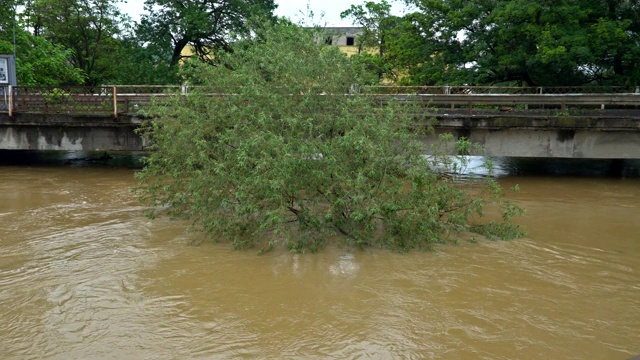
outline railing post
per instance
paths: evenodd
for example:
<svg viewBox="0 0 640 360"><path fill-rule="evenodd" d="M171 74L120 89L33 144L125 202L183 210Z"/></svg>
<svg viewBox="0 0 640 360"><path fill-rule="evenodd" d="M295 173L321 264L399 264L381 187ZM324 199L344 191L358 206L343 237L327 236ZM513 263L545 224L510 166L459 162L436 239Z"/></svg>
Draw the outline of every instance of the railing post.
<svg viewBox="0 0 640 360"><path fill-rule="evenodd" d="M8 114L11 119L13 116L13 89L12 85L9 85L8 88Z"/></svg>
<svg viewBox="0 0 640 360"><path fill-rule="evenodd" d="M117 98L117 88L116 86L112 86L113 107L113 109L114 119L117 120L118 118Z"/></svg>
<svg viewBox="0 0 640 360"><path fill-rule="evenodd" d="M473 103L474 102L470 101L468 103L468 114L471 115L472 115Z"/></svg>

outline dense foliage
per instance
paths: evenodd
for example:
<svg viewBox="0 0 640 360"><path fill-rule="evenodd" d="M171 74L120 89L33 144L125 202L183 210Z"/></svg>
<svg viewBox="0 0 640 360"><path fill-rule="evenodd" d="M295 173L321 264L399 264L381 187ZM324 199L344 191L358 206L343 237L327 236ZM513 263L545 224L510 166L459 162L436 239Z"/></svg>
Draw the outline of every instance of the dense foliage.
<svg viewBox="0 0 640 360"><path fill-rule="evenodd" d="M121 14L117 6L119 0L93 0L89 1L69 0L3 0L0 4L0 53L13 54L15 49L18 84L27 86L40 85L58 86L64 85L137 84L174 83L178 81L169 69L169 63L152 53L139 41L134 33L134 25L129 18Z"/></svg>
<svg viewBox="0 0 640 360"><path fill-rule="evenodd" d="M114 68L111 66L119 60L115 55L120 44L116 37L120 34L120 25L125 21L113 0L33 0L28 2L24 14L24 21L32 31L34 36L43 38L54 44L68 50L70 54L68 60L73 67L82 71L84 76L84 83L91 85L98 85L115 78L110 72Z"/></svg>
<svg viewBox="0 0 640 360"><path fill-rule="evenodd" d="M83 81L83 72L68 65L68 59L71 55L71 51L60 45L53 44L40 37L33 36L22 28L18 20L17 11L18 2L11 0L0 0L0 54L14 54L14 44L18 55L16 60L17 70L17 76L20 83L26 85L56 85L61 83Z"/></svg>
<svg viewBox="0 0 640 360"><path fill-rule="evenodd" d="M640 67L636 60L640 54L640 1L635 0L423 0L405 0L417 10L406 16L397 36L392 37L394 43L389 45L393 50L397 66L403 67L408 74L404 81L415 84L478 84L515 83L533 86L564 85L611 85L634 86L640 84Z"/></svg>
<svg viewBox="0 0 640 360"><path fill-rule="evenodd" d="M16 51L18 55L16 61L17 78L20 85L29 86L54 86L64 84L75 84L84 82L84 72L80 69L74 67L70 65L68 60L72 55L72 51L60 45L56 45L41 37L35 36L21 29L17 29L16 34ZM3 39L0 33L0 54L13 54L14 46L12 38L13 34Z"/></svg>
<svg viewBox="0 0 640 360"><path fill-rule="evenodd" d="M191 89L188 96L176 95L154 107L144 132L152 141L152 150L137 178L139 182L136 192L155 214L166 212L174 217L187 219L217 240L228 240L238 247L262 246L269 248L282 243L294 251L317 250L330 239L339 238L352 245L385 247L400 250L429 247L434 243L455 239L454 233L473 231L490 236L511 237L519 235L518 228L508 221L519 210L501 199L499 186L489 178L459 186L450 172L457 163L448 158L425 159L418 136L429 136L430 124L422 118L417 123L408 105L399 103L380 104L375 98L355 93L353 85L367 81L366 75L336 48L312 41L323 36L289 24L256 28L253 41L235 44L232 53L220 54L221 67L190 63L184 74L191 84L203 86ZM501 206L504 215L498 222L478 223L486 204L494 202Z"/></svg>
<svg viewBox="0 0 640 360"><path fill-rule="evenodd" d="M340 14L342 18L350 18L358 26L364 28L357 39L358 54L353 57L353 60L365 64L369 70L373 71L377 74L379 79L393 82L397 80L398 75L387 55L387 50L389 38L393 33L393 29L397 26L400 21L398 17L391 15L391 6L387 1L383 0L379 2L368 1L361 5L351 5L351 7Z"/></svg>
<svg viewBox="0 0 640 360"><path fill-rule="evenodd" d="M139 25L120 12L118 5L122 0L1 0L0 5L0 53L14 53L13 32L15 27L18 83L22 85L78 85L129 84L175 84L181 82L177 75L179 61L187 45L203 59L211 59L210 52L218 50L230 50L229 43L246 34L245 22L252 16L271 16L275 7L273 0L193 1L146 1L147 11Z"/></svg>
<svg viewBox="0 0 640 360"><path fill-rule="evenodd" d="M204 61L211 61L213 52L219 50L230 51L230 41L238 39L237 35L246 35L248 30L246 26L247 19L251 17L266 17L271 15L276 6L273 0L145 0L145 7L149 13L143 17L138 32L142 39L149 42L158 49L168 52L171 59L171 65L176 65L181 59L187 46L192 46L192 52Z"/></svg>
<svg viewBox="0 0 640 360"><path fill-rule="evenodd" d="M640 68L636 60L640 55L640 0L403 0L409 12L403 16L393 16L388 1L367 1L344 9L342 16L365 28L357 41L360 52L352 60L365 66L381 80L415 85L456 84L480 85L501 84L536 86L598 85L636 87L640 82ZM145 0L146 10L138 24L119 10L120 0L0 0L0 52L13 53L13 30L15 26L18 82L23 85L175 84L182 82L177 73L184 57L194 55L204 61L215 63L215 53L233 50L232 44L250 36L247 20L257 16L274 19L275 0Z"/></svg>

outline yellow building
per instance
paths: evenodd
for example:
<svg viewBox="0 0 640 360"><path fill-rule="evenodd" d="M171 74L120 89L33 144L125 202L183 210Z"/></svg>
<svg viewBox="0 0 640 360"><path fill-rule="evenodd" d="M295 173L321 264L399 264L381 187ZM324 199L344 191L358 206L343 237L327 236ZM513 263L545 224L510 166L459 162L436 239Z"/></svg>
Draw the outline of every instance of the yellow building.
<svg viewBox="0 0 640 360"><path fill-rule="evenodd" d="M362 27L326 27L322 29L326 31L327 37L323 40L327 45L338 46L341 51L349 56L354 55L359 53L359 49L357 45L357 39L362 33ZM195 55L193 46L187 45L181 52L182 61ZM368 48L366 52L370 52Z"/></svg>
<svg viewBox="0 0 640 360"><path fill-rule="evenodd" d="M328 35L324 42L329 45L338 46L342 52L350 56L358 53L359 49L357 45L357 38L361 35L362 31L362 27L326 27L325 29Z"/></svg>

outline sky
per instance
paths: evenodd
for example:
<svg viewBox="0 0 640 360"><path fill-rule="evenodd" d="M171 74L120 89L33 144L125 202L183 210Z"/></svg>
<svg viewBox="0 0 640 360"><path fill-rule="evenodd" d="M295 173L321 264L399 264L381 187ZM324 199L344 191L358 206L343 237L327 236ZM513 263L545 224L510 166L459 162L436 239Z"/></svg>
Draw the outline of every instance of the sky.
<svg viewBox="0 0 640 360"><path fill-rule="evenodd" d="M290 18L295 23L299 23L301 19L307 19L307 4L314 13L312 24L331 26L353 26L352 22L347 19L344 20L340 19L340 13L348 9L352 5L362 5L366 0L275 0L279 8L275 11L276 15ZM139 20L139 16L143 12L144 0L127 0L127 2L120 5L121 9L135 20ZM400 1L394 0L388 0L392 5L392 13L395 15L403 15L404 7Z"/></svg>

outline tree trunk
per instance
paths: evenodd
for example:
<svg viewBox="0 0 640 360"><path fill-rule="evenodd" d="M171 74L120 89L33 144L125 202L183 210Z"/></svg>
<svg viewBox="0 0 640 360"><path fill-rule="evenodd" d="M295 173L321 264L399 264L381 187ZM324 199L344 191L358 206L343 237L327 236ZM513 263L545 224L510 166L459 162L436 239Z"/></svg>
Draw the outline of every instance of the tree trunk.
<svg viewBox="0 0 640 360"><path fill-rule="evenodd" d="M189 42L188 38L184 37L183 37L175 43L171 61L171 67L177 65L182 58L182 52Z"/></svg>

